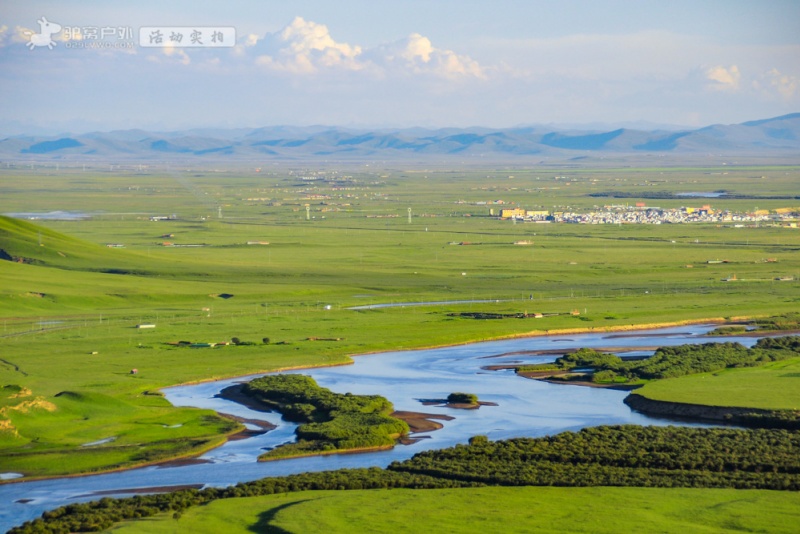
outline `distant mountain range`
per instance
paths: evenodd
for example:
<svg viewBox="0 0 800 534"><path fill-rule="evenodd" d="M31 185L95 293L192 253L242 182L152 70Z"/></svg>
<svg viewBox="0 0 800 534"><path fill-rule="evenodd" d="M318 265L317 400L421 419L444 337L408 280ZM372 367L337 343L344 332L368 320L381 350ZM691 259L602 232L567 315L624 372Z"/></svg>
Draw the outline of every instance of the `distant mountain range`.
<svg viewBox="0 0 800 534"><path fill-rule="evenodd" d="M573 159L610 155L657 154L773 155L800 159L800 112L778 117L732 125L715 125L693 130L642 130L622 128L610 131L556 130L543 126L496 129L485 128L401 129L360 130L325 126L301 127L280 126L259 128L215 129L210 128L168 132L130 130L54 136L14 136L0 140L0 160L8 161L49 159L74 161L87 160L257 160L272 159L288 161L318 159L349 160L393 160L439 158L443 157L500 159L518 157Z"/></svg>

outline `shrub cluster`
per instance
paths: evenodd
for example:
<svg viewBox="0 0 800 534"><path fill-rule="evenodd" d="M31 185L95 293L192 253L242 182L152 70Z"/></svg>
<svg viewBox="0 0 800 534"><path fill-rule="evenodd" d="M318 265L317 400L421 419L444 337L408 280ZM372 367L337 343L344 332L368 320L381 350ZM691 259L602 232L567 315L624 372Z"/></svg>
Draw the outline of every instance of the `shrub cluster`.
<svg viewBox="0 0 800 534"><path fill-rule="evenodd" d="M670 427L646 427L627 425L587 428L576 433L568 432L544 438L522 438L496 442L473 440L470 445L459 445L448 449L423 452L406 461L389 465L390 470L495 485L618 486L753 488L787 490L800 490L800 433L781 430L749 430L714 428Z"/></svg>
<svg viewBox="0 0 800 534"><path fill-rule="evenodd" d="M800 329L800 313L788 313L783 315L770 317L763 319L757 319L751 322L751 324L762 330L782 331L783 330L795 330Z"/></svg>
<svg viewBox="0 0 800 534"><path fill-rule="evenodd" d="M453 404L478 404L478 399L477 395L468 393L459 392L455 392L448 395L447 402Z"/></svg>
<svg viewBox="0 0 800 534"><path fill-rule="evenodd" d="M585 348L558 358L555 362L521 367L517 371L543 371L552 370L569 371L574 369L587 368L596 371L592 379L597 382L627 381L670 378L704 372L711 372L732 367L752 367L797 356L800 351L800 336L788 336L779 338L761 338L754 347L749 349L739 343L728 342L722 343L689 344L672 347L660 347L653 356L644 360L626 361L613 354L608 354Z"/></svg>
<svg viewBox="0 0 800 534"><path fill-rule="evenodd" d="M392 405L386 398L376 395L354 395L350 393L340 394L321 387L310 377L302 375L280 374L258 378L245 385L243 391L280 412L286 420L302 423L296 430L297 442L284 445L262 455L262 459L283 457L350 449L392 447L397 437L410 431L406 422L388 415L394 410Z"/></svg>

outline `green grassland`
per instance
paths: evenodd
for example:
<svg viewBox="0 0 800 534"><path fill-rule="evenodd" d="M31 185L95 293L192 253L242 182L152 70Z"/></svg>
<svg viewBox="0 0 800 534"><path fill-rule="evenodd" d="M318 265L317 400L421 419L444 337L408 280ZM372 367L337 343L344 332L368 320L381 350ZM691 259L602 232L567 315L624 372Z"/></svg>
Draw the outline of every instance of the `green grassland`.
<svg viewBox="0 0 800 534"><path fill-rule="evenodd" d="M185 511L175 520L172 514L120 524L109 530L116 533L221 532L278 532L297 533L319 531L338 533L407 530L431 532L468 533L479 531L506 532L573 532L610 533L634 531L661 532L794 532L800 516L800 494L760 490L630 488L603 487L581 488L530 487L494 487L444 490L403 490L321 491L221 500Z"/></svg>
<svg viewBox="0 0 800 534"><path fill-rule="evenodd" d="M711 373L704 373L676 378L650 382L635 392L652 400L727 407L756 408L770 410L800 410L800 358L769 363L756 368L730 368Z"/></svg>
<svg viewBox="0 0 800 534"><path fill-rule="evenodd" d="M29 397L4 397L0 452L1 469L42 476L114 468L202 451L236 429L230 422L207 412L174 408L153 392L165 386L290 367L342 364L353 354L456 343L566 329L606 328L742 316L766 316L798 310L800 283L775 278L800 275L800 230L766 225L736 228L729 225L611 225L515 224L488 216L489 210L516 205L531 209L590 209L595 205L632 203L636 200L588 197L601 191L651 192L728 191L763 196L794 196L800 168L498 169L454 171L442 169L313 169L278 167L257 173L252 169L204 169L84 170L63 168L0 169L0 213L64 211L88 213L89 219L21 221L0 217L0 250L23 263L0 260L0 383L27 389ZM800 204L790 198L649 200L647 204L671 207L711 203L716 209L772 209ZM358 310L348 308L366 304L489 299L497 302ZM546 318L483 320L448 315L461 312L556 313ZM223 342L235 337L255 344L196 350L167 344L178 341ZM149 217L174 215L176 220L151 221ZM162 247L163 242L203 247ZM154 329L136 329L142 323L156 324ZM26 410L11 408L35 400ZM737 282L721 281L736 274Z"/></svg>

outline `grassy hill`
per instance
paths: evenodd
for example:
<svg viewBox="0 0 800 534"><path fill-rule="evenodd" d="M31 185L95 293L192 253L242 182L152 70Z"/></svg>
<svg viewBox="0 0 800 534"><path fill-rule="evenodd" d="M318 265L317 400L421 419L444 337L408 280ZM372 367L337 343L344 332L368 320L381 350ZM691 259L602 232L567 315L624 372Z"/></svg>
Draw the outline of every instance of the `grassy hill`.
<svg viewBox="0 0 800 534"><path fill-rule="evenodd" d="M116 268L121 270L124 264L126 271L141 260L127 251L113 250L103 246L72 237L25 220L8 217L0 215L0 257L8 261L68 269L83 270L112 270Z"/></svg>
<svg viewBox="0 0 800 534"><path fill-rule="evenodd" d="M719 533L736 531L793 532L800 517L800 497L797 493L752 490L632 488L600 487L588 488L524 487L494 487L444 490L406 490L316 491L215 501L205 506L192 508L173 518L173 514L119 524L109 531L121 534L174 532L178 531L248 533L255 531L297 533L319 531L334 533L367 533L409 529L434 533L515 532L541 532L612 533L638 531L674 533L694 532Z"/></svg>

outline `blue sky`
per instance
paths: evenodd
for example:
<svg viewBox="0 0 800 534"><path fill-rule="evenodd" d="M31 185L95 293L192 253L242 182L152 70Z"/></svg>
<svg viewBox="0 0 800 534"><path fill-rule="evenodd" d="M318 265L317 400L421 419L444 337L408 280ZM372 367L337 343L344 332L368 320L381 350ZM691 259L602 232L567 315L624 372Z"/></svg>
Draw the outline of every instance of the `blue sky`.
<svg viewBox="0 0 800 534"><path fill-rule="evenodd" d="M800 1L747 1L603 1L433 0L423 1L351 0L329 1L204 1L4 0L0 14L0 134L141 128L167 130L195 127L239 127L324 124L356 127L465 126L503 127L532 124L574 125L644 123L702 126L717 123L734 123L800 111ZM219 48L143 47L138 39L141 27L234 28L236 46ZM60 32L38 37L42 17L63 27ZM106 35L92 40L92 29Z"/></svg>

